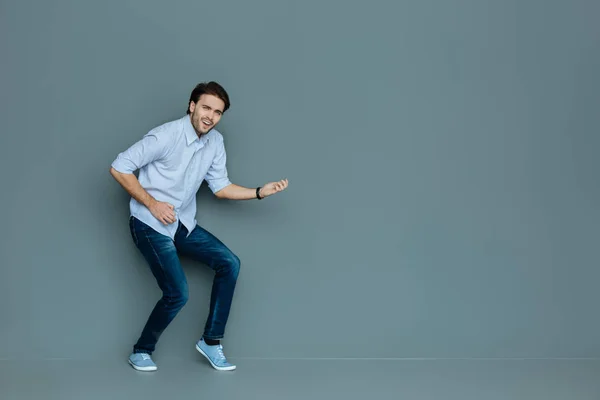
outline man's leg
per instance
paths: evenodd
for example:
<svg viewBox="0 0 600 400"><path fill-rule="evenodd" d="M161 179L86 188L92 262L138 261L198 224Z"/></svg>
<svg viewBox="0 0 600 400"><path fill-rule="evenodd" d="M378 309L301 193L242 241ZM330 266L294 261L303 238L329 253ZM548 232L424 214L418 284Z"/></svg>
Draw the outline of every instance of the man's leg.
<svg viewBox="0 0 600 400"><path fill-rule="evenodd" d="M134 242L145 258L163 294L151 313L139 338L133 349L133 353L143 353L151 355L162 333L186 303L188 299L188 286L185 274L181 266L173 240L167 236L160 234L147 225L132 216L130 222L131 232Z"/></svg>
<svg viewBox="0 0 600 400"><path fill-rule="evenodd" d="M209 232L197 225L189 236L186 228L182 226L175 238L175 245L181 253L205 264L215 271L212 288L209 312L205 326L203 337L197 344L197 348L211 363L213 367L219 370L233 370L235 366L227 362L222 350L219 340L224 337L225 329L229 315L240 268L240 259L218 239Z"/></svg>
<svg viewBox="0 0 600 400"><path fill-rule="evenodd" d="M231 250L212 234L199 226L195 227L190 235L186 238L188 230L182 225L175 238L175 245L182 254L205 264L215 272L212 288L209 312L204 331L204 338L216 340L223 338L240 269L240 260Z"/></svg>

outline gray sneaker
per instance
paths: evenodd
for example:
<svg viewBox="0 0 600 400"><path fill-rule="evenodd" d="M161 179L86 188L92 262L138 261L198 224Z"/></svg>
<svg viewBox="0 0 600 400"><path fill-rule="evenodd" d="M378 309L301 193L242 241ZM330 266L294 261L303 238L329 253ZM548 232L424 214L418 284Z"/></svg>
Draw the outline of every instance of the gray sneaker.
<svg viewBox="0 0 600 400"><path fill-rule="evenodd" d="M202 338L197 342L196 347L197 351L201 353L208 360L212 366L214 368L221 371L228 371L235 370L236 366L228 362L224 354L222 345L216 345L212 346L207 344Z"/></svg>
<svg viewBox="0 0 600 400"><path fill-rule="evenodd" d="M132 353L129 357L129 362L133 368L139 371L157 371L157 366L153 361L150 355L146 353Z"/></svg>

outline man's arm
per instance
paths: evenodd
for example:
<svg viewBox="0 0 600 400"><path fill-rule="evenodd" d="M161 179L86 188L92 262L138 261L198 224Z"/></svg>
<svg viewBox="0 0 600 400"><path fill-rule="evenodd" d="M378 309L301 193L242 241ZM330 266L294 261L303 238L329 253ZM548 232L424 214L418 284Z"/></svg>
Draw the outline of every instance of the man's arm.
<svg viewBox="0 0 600 400"><path fill-rule="evenodd" d="M256 199L256 189L248 188L231 183L222 189L216 192L215 196L220 199L241 200L245 200Z"/></svg>
<svg viewBox="0 0 600 400"><path fill-rule="evenodd" d="M256 188L248 188L231 183L215 193L215 196L221 199L240 200L245 200L256 199ZM259 189L259 196L262 198L270 196L287 188L289 180L285 179L280 181L268 183Z"/></svg>
<svg viewBox="0 0 600 400"><path fill-rule="evenodd" d="M153 216L166 225L175 222L174 206L168 203L157 201L142 187L134 173L137 170L148 164L165 156L169 151L173 143L171 131L159 129L154 129L147 134L140 140L118 155L111 165L110 172L116 181L126 190L129 195L149 209Z"/></svg>
<svg viewBox="0 0 600 400"><path fill-rule="evenodd" d="M167 225L175 222L174 206L168 203L160 202L155 199L143 188L134 174L130 173L122 173L118 171L111 166L110 171L111 174L118 183L126 190L129 195L149 209L153 216L158 219L162 223Z"/></svg>
<svg viewBox="0 0 600 400"><path fill-rule="evenodd" d="M127 192L131 196L140 203L148 208L157 201L142 187L137 178L134 174L130 173L121 173L111 166L110 168L110 172L113 177Z"/></svg>
<svg viewBox="0 0 600 400"><path fill-rule="evenodd" d="M215 157L206 175L206 180L210 188L217 198L235 200L245 200L256 199L256 188L249 188L234 184L229 179L226 164L227 157L223 141L221 141ZM276 182L271 182L266 184L260 188L259 195L262 198L270 196L287 188L288 184L287 179Z"/></svg>

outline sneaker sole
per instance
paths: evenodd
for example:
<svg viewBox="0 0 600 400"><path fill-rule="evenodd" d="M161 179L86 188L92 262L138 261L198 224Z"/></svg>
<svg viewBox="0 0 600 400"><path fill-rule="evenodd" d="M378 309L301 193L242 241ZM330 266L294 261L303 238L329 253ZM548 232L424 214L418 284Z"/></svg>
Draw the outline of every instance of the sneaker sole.
<svg viewBox="0 0 600 400"><path fill-rule="evenodd" d="M214 364L208 355L196 344L196 350L201 354L208 360L212 367L220 371L228 371L235 370L237 366L224 367L220 367Z"/></svg>
<svg viewBox="0 0 600 400"><path fill-rule="evenodd" d="M129 364L135 369L139 371L147 372L156 371L157 369L157 367L150 366L146 367L141 367L136 365L130 360L128 360Z"/></svg>

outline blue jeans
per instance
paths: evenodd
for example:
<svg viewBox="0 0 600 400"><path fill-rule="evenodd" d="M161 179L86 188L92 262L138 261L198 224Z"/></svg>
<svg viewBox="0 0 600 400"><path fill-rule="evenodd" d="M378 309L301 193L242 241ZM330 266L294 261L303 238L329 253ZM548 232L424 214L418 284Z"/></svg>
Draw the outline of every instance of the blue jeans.
<svg viewBox="0 0 600 400"><path fill-rule="evenodd" d="M223 339L226 324L228 319L240 267L240 259L218 239L210 233L197 225L187 238L188 230L180 221L174 240L167 236L161 234L131 215L129 223L131 234L134 242L148 263L162 293L161 299L157 302L146 323L133 351L152 354L161 335L188 300L188 286L186 277L179 260L178 252L203 263L215 271L215 276L213 281L209 312L204 330L204 337L208 339Z"/></svg>

